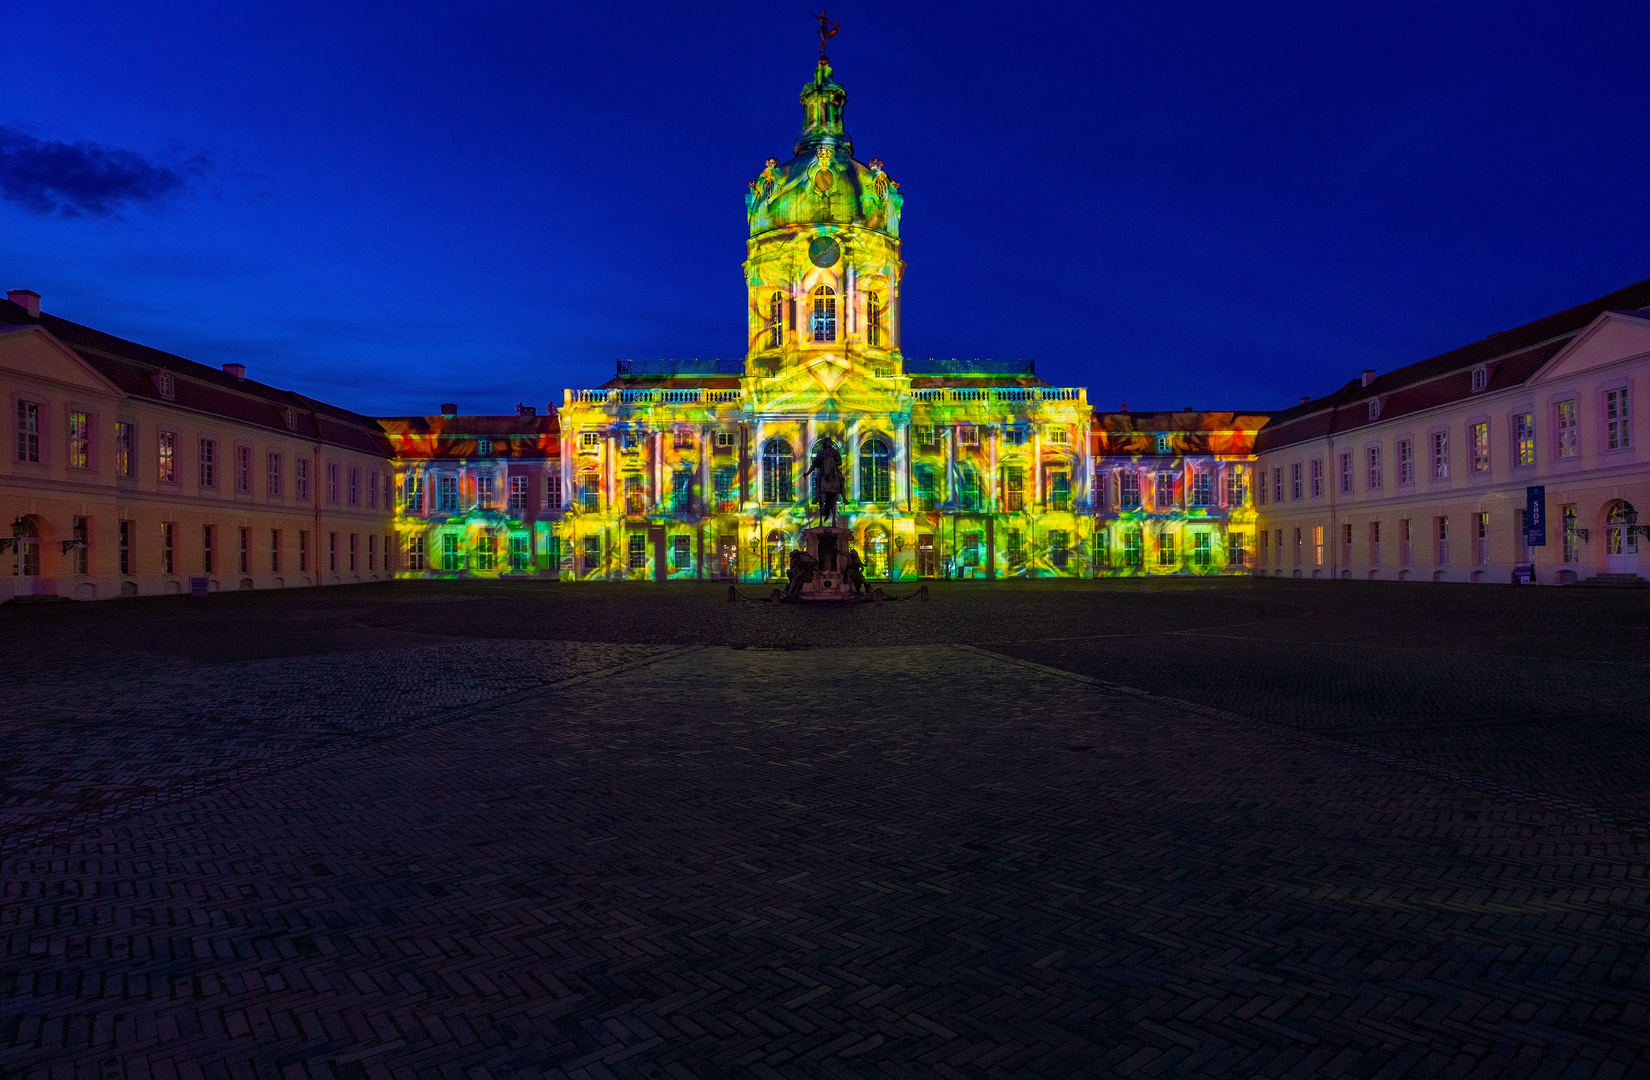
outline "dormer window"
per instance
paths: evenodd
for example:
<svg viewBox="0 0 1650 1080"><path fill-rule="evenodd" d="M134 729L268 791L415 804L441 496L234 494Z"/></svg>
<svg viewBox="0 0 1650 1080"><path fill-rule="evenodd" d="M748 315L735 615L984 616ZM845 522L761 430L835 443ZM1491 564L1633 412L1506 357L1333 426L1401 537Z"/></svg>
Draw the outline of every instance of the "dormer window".
<svg viewBox="0 0 1650 1080"><path fill-rule="evenodd" d="M287 429L296 431L296 412L290 408L284 410L284 422Z"/></svg>
<svg viewBox="0 0 1650 1080"><path fill-rule="evenodd" d="M1489 369L1487 365L1478 365L1471 370L1471 388L1473 393L1481 392L1487 388L1489 377Z"/></svg>
<svg viewBox="0 0 1650 1080"><path fill-rule="evenodd" d="M169 372L157 372L155 380L156 389L160 397L169 400L175 399L175 387L173 377Z"/></svg>
<svg viewBox="0 0 1650 1080"><path fill-rule="evenodd" d="M1368 421L1377 421L1380 417L1382 408L1382 404L1380 398L1372 398L1367 402L1368 412Z"/></svg>
<svg viewBox="0 0 1650 1080"><path fill-rule="evenodd" d="M478 454L481 456L488 456L492 454L493 450L493 443L491 439L487 438L480 438L478 441Z"/></svg>
<svg viewBox="0 0 1650 1080"><path fill-rule="evenodd" d="M1155 442L1156 452L1162 454L1166 454L1171 452L1171 437L1169 433L1160 432L1155 435Z"/></svg>

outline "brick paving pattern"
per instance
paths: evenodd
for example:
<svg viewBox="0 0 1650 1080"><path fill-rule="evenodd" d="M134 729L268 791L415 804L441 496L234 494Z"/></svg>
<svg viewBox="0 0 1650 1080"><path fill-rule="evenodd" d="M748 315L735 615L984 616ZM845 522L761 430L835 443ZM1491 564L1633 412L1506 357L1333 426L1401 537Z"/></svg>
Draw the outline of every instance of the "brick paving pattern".
<svg viewBox="0 0 1650 1080"><path fill-rule="evenodd" d="M328 652L300 657L301 643L268 643L276 658L198 660L175 678L55 675L23 682L47 722L11 716L5 792L39 838L0 862L0 1075L104 1079L707 1076L1650 1076L1650 881L1645 838L1545 780L1580 771L1584 754L1639 752L1631 725L1611 725L1551 773L1519 756L1548 745L1451 719L1450 670L1424 671L1337 727L1339 673L1321 674L1325 644L1193 642L1170 625L1205 606L1220 626L1286 617L1303 592L1271 589L1252 599L1127 596L1147 631L1121 639L1068 619L1065 643L1012 644L1013 618L947 626L972 600L892 610L867 635L990 643L826 648L664 647L718 635L675 620L627 651L516 640L411 641L373 652L359 630L334 626ZM76 802L69 749L92 760L212 758L214 732L227 749L259 740L273 749L257 773L209 763L158 782L170 795L144 810L130 799L153 780L93 769L92 804L126 809L98 817ZM704 617L733 643L854 639L858 625L727 605ZM1625 660L1604 700L1630 709L1645 675ZM310 698L283 700L279 672L324 671ZM1620 765L1594 803L1637 797ZM34 775L51 789L36 808L17 798ZM73 730L75 692L103 711ZM446 671L421 695L404 672ZM233 649L203 633L177 651ZM1429 729L1467 749L1435 757ZM547 612L539 634L568 630Z"/></svg>

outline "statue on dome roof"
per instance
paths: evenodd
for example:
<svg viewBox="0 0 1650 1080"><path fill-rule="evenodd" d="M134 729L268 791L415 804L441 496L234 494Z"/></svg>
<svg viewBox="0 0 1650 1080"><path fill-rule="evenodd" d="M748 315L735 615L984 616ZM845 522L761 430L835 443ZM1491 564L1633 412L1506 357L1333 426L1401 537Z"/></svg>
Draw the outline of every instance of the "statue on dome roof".
<svg viewBox="0 0 1650 1080"><path fill-rule="evenodd" d="M820 56L822 60L826 58L827 41L839 32L840 20L831 20L828 16L828 9L822 9L821 13L813 14L812 17L819 21L820 45Z"/></svg>

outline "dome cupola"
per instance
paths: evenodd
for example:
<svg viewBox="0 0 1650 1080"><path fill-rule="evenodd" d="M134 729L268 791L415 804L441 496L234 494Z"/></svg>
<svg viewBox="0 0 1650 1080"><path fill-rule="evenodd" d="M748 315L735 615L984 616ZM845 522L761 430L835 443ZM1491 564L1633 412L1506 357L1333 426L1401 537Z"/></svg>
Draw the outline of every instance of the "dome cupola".
<svg viewBox="0 0 1650 1080"><path fill-rule="evenodd" d="M800 94L805 123L793 146L793 156L782 163L770 157L761 173L750 183L746 198L750 235L754 237L771 230L806 224L858 225L898 238L902 199L898 184L888 175L879 158L866 164L854 159L852 139L843 126L847 91L835 80L821 40L821 54L812 77Z"/></svg>

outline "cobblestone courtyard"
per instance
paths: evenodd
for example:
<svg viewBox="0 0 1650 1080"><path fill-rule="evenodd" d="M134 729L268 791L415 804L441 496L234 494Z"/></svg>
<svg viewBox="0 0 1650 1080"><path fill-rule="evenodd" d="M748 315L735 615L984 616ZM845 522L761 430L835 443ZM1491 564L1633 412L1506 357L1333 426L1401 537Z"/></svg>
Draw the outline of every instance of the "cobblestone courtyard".
<svg viewBox="0 0 1650 1080"><path fill-rule="evenodd" d="M0 609L8 650L0 804L0 1075L140 1080L573 1076L1650 1076L1650 596L1623 591L1239 581L932 586L932 600L828 610L727 603L722 588L413 583L313 591Z"/></svg>

